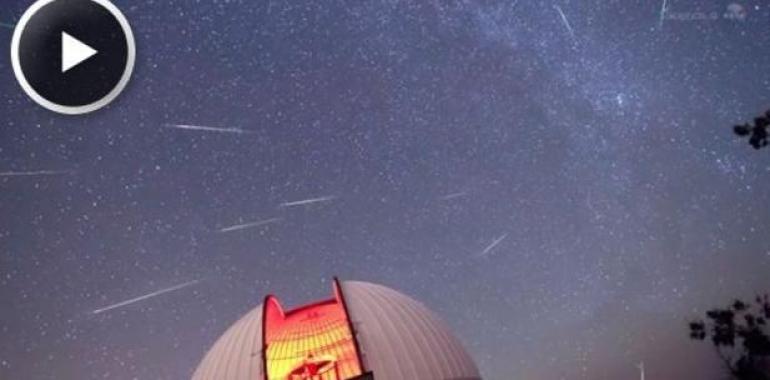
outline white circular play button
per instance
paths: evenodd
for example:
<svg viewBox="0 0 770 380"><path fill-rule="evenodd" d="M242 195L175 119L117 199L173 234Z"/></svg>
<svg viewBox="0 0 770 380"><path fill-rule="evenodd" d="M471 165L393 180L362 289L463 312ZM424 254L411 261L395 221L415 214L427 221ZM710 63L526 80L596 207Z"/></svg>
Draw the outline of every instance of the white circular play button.
<svg viewBox="0 0 770 380"><path fill-rule="evenodd" d="M135 43L131 29L124 15L108 0L38 0L22 16L14 32L11 47L11 55L14 72L23 90L38 104L50 110L65 114L82 114L98 110L113 101L127 85L133 70L135 58Z"/></svg>
<svg viewBox="0 0 770 380"><path fill-rule="evenodd" d="M64 73L96 54L97 50L73 37L66 32L62 32L61 49L61 72Z"/></svg>

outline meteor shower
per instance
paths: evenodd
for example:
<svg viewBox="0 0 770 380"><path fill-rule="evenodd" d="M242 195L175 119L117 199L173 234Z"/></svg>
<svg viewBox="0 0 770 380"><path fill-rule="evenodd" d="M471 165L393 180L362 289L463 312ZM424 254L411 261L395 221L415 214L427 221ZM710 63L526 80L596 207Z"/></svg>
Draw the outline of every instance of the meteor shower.
<svg viewBox="0 0 770 380"><path fill-rule="evenodd" d="M351 1L285 0L43 0L60 7L56 17L26 17L35 0L2 0L0 18L0 380L90 379L209 380L689 380L770 380L770 7L768 1L756 0ZM109 23L109 11L96 23L84 9L109 3L124 15L132 34Z"/></svg>

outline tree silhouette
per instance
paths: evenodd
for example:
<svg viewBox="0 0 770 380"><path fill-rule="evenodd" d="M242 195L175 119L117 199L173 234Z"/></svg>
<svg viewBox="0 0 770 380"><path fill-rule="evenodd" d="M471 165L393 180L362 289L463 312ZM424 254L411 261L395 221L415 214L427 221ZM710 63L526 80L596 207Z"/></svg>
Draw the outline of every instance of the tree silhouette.
<svg viewBox="0 0 770 380"><path fill-rule="evenodd" d="M709 338L716 349L718 355L734 379L743 380L770 380L770 338L766 333L770 320L770 299L768 295L756 296L754 304L746 303L740 300L734 301L732 305L725 308L718 308L707 311L705 320L697 320L689 323L690 338L696 340L703 341Z"/></svg>
<svg viewBox="0 0 770 380"><path fill-rule="evenodd" d="M770 143L768 136L768 126L770 126L770 109L764 114L766 115L755 118L753 126L749 123L742 125L736 125L733 129L735 134L742 137L749 136L749 144L753 146L755 149L759 149L769 145Z"/></svg>

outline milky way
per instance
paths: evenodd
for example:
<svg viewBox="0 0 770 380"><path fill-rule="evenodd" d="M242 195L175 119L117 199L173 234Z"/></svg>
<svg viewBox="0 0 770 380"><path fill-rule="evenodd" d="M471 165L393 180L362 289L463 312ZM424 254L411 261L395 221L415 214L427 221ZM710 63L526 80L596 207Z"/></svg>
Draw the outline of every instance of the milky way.
<svg viewBox="0 0 770 380"><path fill-rule="evenodd" d="M51 171L65 175L0 176L0 379L185 379L218 335L271 292L292 306L329 296L332 276L385 284L424 302L454 329L488 379L636 379L643 361L646 379L721 379L721 369L709 346L688 341L686 322L708 308L770 289L770 151L756 151L732 134L731 127L770 109L770 10L764 1L737 1L746 13L728 13L727 2L681 1L463 1L116 1L132 24L138 47L136 69L127 90L108 108L84 117L56 116L27 99L13 77L8 53L0 55L0 173ZM204 277L201 283L96 315L92 311L117 302ZM30 2L6 0L0 8L0 20L13 24ZM0 51L9 52L12 29L0 28ZM246 227L275 217L281 222ZM502 237L483 257L478 254Z"/></svg>

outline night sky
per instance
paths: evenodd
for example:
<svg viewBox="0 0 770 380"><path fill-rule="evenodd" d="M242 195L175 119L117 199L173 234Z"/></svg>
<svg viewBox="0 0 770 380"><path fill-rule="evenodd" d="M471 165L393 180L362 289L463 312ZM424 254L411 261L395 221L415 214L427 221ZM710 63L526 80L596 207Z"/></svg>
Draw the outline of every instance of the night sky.
<svg viewBox="0 0 770 380"><path fill-rule="evenodd" d="M66 118L42 109L26 97L13 76L9 55L12 26L31 2L4 0L0 12L0 208L0 379L187 379L207 350L225 329L272 292L290 307L331 296L331 276L385 284L422 301L449 323L477 361L485 379L637 379L640 360L651 380L721 379L722 371L711 346L688 340L686 323L711 307L770 290L770 151L757 151L731 133L733 124L747 122L770 107L770 4L759 0L737 2L744 12L728 13L729 1L668 1L665 13L658 1L321 1L186 0L114 1L127 15L137 39L137 66L127 90L108 108L86 116ZM182 284L182 288L103 312L98 309ZM317 198L324 201L295 206L281 204Z"/></svg>

